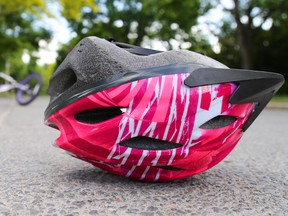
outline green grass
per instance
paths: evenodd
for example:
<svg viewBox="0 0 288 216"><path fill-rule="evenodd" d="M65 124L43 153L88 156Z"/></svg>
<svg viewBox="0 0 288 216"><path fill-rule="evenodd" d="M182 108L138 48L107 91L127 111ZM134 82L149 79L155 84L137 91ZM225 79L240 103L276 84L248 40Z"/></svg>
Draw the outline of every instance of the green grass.
<svg viewBox="0 0 288 216"><path fill-rule="evenodd" d="M288 103L288 95L277 95L273 97L272 100L274 102L283 102L284 104L284 102Z"/></svg>
<svg viewBox="0 0 288 216"><path fill-rule="evenodd" d="M0 94L0 98L3 97L10 97L14 95L15 95L15 93L9 92L3 92L1 93Z"/></svg>

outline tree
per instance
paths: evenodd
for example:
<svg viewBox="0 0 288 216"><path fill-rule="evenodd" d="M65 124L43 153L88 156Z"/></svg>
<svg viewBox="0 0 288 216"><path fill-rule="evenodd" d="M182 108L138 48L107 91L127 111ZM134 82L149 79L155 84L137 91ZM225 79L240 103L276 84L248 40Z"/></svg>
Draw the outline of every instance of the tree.
<svg viewBox="0 0 288 216"><path fill-rule="evenodd" d="M23 1L18 0L12 1L8 1L0 0L0 45L1 49L0 58L0 70L4 71L8 74L19 74L19 72L23 72L22 69L25 70L26 67L19 67L21 64L21 58L24 50L31 54L33 51L37 50L39 46L38 43L40 39L48 40L51 35L50 31L41 27L34 27L33 22L39 17L41 13L45 12L45 7L44 2L39 0Z"/></svg>
<svg viewBox="0 0 288 216"><path fill-rule="evenodd" d="M88 7L92 12L96 12L98 11L98 7L97 6L93 1L94 0L83 0L79 1L63 0L58 0L60 5L61 5L61 12L63 16L64 17L69 20L76 20L78 21L82 19L83 9L85 12L85 8L87 11ZM49 0L52 1L54 0Z"/></svg>
<svg viewBox="0 0 288 216"><path fill-rule="evenodd" d="M288 68L285 57L288 46L287 40L288 36L288 31L287 27L288 23L288 1L282 0L273 1L275 0L231 0L231 5L227 6L220 0L214 1L214 6L221 5L223 9L224 19L218 23L210 22L210 28L212 25L216 26L219 31L214 34L218 37L221 50L220 54L214 54L213 57L231 67L271 71L282 73L288 79ZM287 82L280 92L287 94L288 92Z"/></svg>
<svg viewBox="0 0 288 216"><path fill-rule="evenodd" d="M192 49L196 51L203 51L212 50L207 40L200 40L192 34L191 27L197 24L197 19L205 10L201 7L200 0L191 1L189 0L178 1L174 0L160 0L162 1L147 0L143 1L139 0L95 0L95 4L100 8L96 13L88 8L85 9L81 20L68 19L69 24L73 32L78 34L70 43L65 45L60 52L58 62L61 62L66 53L82 38L93 35L103 38L113 38L117 41L136 45L140 45L145 41L144 45L151 47L151 39L162 41L163 46L167 49L178 49L183 48L188 49Z"/></svg>
<svg viewBox="0 0 288 216"><path fill-rule="evenodd" d="M231 67L273 71L282 73L287 78L287 66L285 58L288 44L286 41L288 36L287 21L288 1L282 0L230 0L230 5L226 6L227 1L219 0L211 0L195 1L185 0L181 1L171 0L153 1L155 0L94 0L94 3L98 6L99 10L95 12L89 7L85 7L82 14L81 19L67 19L72 30L77 36L72 39L69 43L63 46L59 53L58 63L60 63L66 55L79 40L87 36L94 35L104 38L113 38L117 41L124 42L136 45L143 45L153 47L151 41L161 41L166 49L188 49L205 53L210 56ZM206 23L211 31L219 40L220 53L213 53L209 39L198 32L193 31L193 27L198 24L199 17L203 15L210 18ZM222 7L223 18L216 23L209 13L212 9ZM287 93L288 88L286 82L286 89L282 87L282 92Z"/></svg>
<svg viewBox="0 0 288 216"><path fill-rule="evenodd" d="M84 7L89 6L94 12L98 9L92 0L73 1L63 0L29 0L25 1L19 0L8 1L4 0L0 0L0 45L1 49L0 56L0 71L4 71L8 74L10 74L19 79L23 78L29 72L34 71L40 67L36 64L37 57L36 53L39 48L39 42L42 40L50 41L52 34L49 29L41 28L43 27L35 22L41 20L44 16L53 17L53 12L49 11L47 5L49 3L56 3L58 2L61 7L62 14L68 19L73 19L77 20L81 19L82 11ZM21 60L24 52L30 56L30 62L27 66Z"/></svg>
<svg viewBox="0 0 288 216"><path fill-rule="evenodd" d="M237 0L233 0L234 4L234 9L225 9L231 13L236 23L236 28L237 42L240 48L240 52L242 60L242 67L248 69L255 68L256 57L253 51L254 43L257 42L255 39L259 39L259 36L266 41L272 39L273 37L264 38L259 35L263 35L269 36L264 32L269 31L277 30L275 28L275 24L279 26L280 22L282 22L281 27L284 27L285 23L284 19L281 19L282 15L287 12L288 6L287 1L283 0L274 1L268 0L249 0L243 1ZM265 44L258 44L259 45L265 46ZM286 23L287 25L287 18Z"/></svg>

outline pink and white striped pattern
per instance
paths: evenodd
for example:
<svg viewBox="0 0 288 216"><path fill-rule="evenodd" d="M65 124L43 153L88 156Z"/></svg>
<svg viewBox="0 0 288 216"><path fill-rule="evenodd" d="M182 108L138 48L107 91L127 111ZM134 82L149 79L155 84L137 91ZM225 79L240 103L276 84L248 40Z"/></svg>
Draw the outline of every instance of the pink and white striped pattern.
<svg viewBox="0 0 288 216"><path fill-rule="evenodd" d="M135 179L149 181L163 181L187 177L203 171L213 166L222 160L235 146L243 134L241 128L253 110L254 104L236 105L229 104L229 98L235 89L235 85L231 83L190 88L183 84L189 73L160 76L144 79L125 84L92 94L73 103L54 114L48 119L48 123L56 125L61 130L61 135L56 141L56 145L71 153L76 157L89 162L98 167L114 173ZM73 117L79 112L91 109L116 106L128 109L123 114L107 121L95 124L88 124L79 122ZM122 141L141 136L182 144L182 147L166 150L142 150L119 145ZM204 123L219 115L229 115L237 117L237 121L227 127L211 130L205 130L198 128ZM159 168L159 166L174 166L180 170L170 170Z"/></svg>

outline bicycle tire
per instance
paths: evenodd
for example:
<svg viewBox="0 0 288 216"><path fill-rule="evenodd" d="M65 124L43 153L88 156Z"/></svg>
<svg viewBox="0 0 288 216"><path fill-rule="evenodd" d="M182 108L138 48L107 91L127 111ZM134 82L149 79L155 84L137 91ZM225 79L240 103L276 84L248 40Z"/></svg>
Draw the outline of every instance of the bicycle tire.
<svg viewBox="0 0 288 216"><path fill-rule="evenodd" d="M25 90L18 88L16 92L16 101L17 101L19 105L26 105L32 102L39 94L43 86L43 80L41 75L37 73L33 73L29 75L20 82L20 84L24 85L28 85L30 87L26 90Z"/></svg>

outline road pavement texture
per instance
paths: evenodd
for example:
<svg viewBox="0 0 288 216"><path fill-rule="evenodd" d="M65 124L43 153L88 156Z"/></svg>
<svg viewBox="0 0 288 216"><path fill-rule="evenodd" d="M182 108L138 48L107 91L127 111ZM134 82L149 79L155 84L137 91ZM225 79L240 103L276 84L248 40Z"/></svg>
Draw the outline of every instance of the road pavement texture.
<svg viewBox="0 0 288 216"><path fill-rule="evenodd" d="M0 161L1 165L0 188L0 215L91 215L141 215L145 216L160 215L254 215L288 215L288 109L265 109L244 135L241 141L228 157L214 168L190 178L167 183L147 183L132 181L103 171L89 164L73 158L60 149L52 146L52 142L58 137L59 132L43 125L43 113L49 99L45 97L38 99L26 107L21 107L11 98L0 98Z"/></svg>

